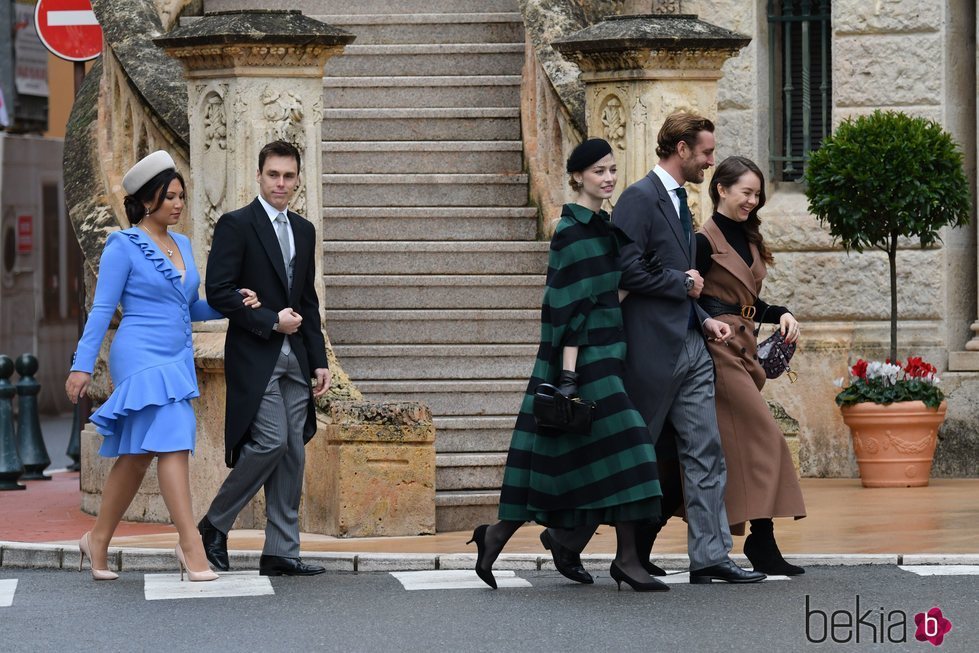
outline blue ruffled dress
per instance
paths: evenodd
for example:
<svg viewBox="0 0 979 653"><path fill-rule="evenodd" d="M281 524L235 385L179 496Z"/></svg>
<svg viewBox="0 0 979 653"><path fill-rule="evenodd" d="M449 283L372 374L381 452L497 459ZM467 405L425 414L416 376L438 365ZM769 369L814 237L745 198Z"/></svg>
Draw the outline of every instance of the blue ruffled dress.
<svg viewBox="0 0 979 653"><path fill-rule="evenodd" d="M224 317L198 297L199 278L189 240L181 234L171 232L186 265L184 278L142 229L132 228L110 233L101 257L94 301L71 370L91 373L110 321L118 304L122 306L122 318L110 348L109 368L115 389L90 419L104 439L99 454L107 458L120 455L195 450L196 422L190 400L199 396L195 370L191 322Z"/></svg>

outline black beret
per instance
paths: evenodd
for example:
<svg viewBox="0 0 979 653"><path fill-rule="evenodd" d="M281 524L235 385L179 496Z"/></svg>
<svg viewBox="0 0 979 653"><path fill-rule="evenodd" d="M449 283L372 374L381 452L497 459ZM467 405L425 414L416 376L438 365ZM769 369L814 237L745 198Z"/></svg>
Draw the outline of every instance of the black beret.
<svg viewBox="0 0 979 653"><path fill-rule="evenodd" d="M580 172L584 170L607 155L612 153L612 147L606 140L599 138L593 138L584 141L573 150L567 161L566 169L568 173L576 172Z"/></svg>

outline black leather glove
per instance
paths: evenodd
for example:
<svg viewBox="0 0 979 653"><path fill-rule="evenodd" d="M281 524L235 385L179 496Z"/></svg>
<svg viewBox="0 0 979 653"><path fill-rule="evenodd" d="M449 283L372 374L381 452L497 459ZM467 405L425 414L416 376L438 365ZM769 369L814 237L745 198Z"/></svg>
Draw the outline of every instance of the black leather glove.
<svg viewBox="0 0 979 653"><path fill-rule="evenodd" d="M663 264L654 249L643 254L640 258L640 262L643 269L648 273L653 274L659 271L663 268Z"/></svg>
<svg viewBox="0 0 979 653"><path fill-rule="evenodd" d="M558 378L557 387L559 392L567 398L573 398L578 396L578 385L577 387L578 376L576 372L568 370L562 370L562 371Z"/></svg>

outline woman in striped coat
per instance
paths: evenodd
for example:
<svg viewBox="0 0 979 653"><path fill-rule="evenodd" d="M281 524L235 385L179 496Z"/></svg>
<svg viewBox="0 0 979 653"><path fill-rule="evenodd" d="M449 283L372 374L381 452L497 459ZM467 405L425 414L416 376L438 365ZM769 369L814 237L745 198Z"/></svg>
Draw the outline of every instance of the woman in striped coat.
<svg viewBox="0 0 979 653"><path fill-rule="evenodd" d="M567 162L573 189L579 193L578 203L565 205L551 242L547 280L541 315L541 339L537 357L511 440L501 493L498 524L477 526L472 536L477 546L476 572L490 587L497 588L491 567L508 540L526 520L551 527L566 528L603 523L616 526L617 552L609 573L618 584L624 581L638 591L665 591L669 587L649 576L635 552L635 524L659 516L661 491L652 441L644 422L625 393L622 377L626 346L622 326L616 256L625 236L610 223L609 215L600 208L611 195L617 178L611 147L602 139L589 139L576 148ZM566 396L597 402L591 433L582 436L537 427L533 415L533 393L540 383L553 383Z"/></svg>

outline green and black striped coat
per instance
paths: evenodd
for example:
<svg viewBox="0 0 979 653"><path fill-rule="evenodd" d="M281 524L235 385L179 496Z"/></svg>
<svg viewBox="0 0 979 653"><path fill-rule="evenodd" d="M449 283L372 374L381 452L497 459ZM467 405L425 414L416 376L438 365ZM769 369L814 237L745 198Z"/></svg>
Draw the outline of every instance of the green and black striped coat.
<svg viewBox="0 0 979 653"><path fill-rule="evenodd" d="M536 361L512 436L501 493L499 516L500 520L531 521L558 528L656 518L659 514L661 493L652 441L643 420L625 393L622 378L626 348L617 293L620 275L615 263L618 250L627 237L611 224L607 212L595 213L577 204L566 204L551 243L546 286L541 313L541 339ZM579 346L576 368L580 397L598 402L592 432L586 436L538 430L532 414L534 389L541 383L555 383L561 369L561 356L564 346Z"/></svg>

